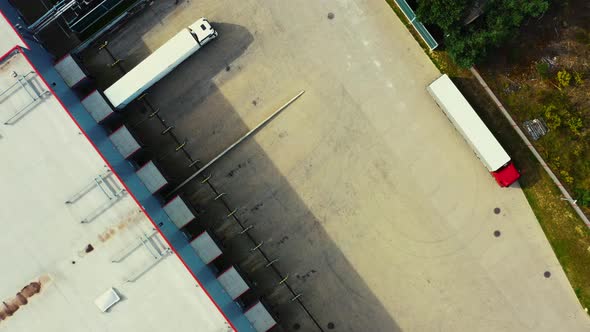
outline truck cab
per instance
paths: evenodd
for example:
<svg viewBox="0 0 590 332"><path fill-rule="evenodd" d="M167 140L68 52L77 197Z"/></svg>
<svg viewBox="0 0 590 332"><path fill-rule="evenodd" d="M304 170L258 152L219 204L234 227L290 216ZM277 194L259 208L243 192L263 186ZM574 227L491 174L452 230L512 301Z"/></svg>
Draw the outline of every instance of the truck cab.
<svg viewBox="0 0 590 332"><path fill-rule="evenodd" d="M188 28L196 39L200 46L203 46L211 40L217 37L218 35L217 31L212 27L209 21L205 18L201 18L195 22L191 25Z"/></svg>
<svg viewBox="0 0 590 332"><path fill-rule="evenodd" d="M496 171L492 172L491 173L494 178L498 184L502 187L507 187L518 180L520 178L520 174L514 165L512 161L511 161Z"/></svg>

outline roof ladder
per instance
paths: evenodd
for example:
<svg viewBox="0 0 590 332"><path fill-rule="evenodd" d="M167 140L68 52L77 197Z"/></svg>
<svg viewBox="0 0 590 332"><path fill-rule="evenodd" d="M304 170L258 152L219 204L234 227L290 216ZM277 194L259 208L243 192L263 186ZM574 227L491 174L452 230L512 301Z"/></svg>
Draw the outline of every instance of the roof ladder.
<svg viewBox="0 0 590 332"><path fill-rule="evenodd" d="M153 230L149 235L143 234L144 235L139 238L140 241L138 243L134 243L130 246L126 248L114 257L111 261L111 262L115 263L119 263L121 262L128 257L143 245L146 246L146 242L150 241L150 240L153 236L157 234L157 231ZM153 256L154 255L152 251L148 249L152 255Z"/></svg>
<svg viewBox="0 0 590 332"><path fill-rule="evenodd" d="M149 234L144 233L139 237L138 242L134 242L133 244L116 255L112 260L113 263L120 263L143 246L153 259L148 261L146 265L126 278L126 282L135 282L142 276L169 255L172 254L172 250L161 243L158 239L154 239L157 233L155 229Z"/></svg>
<svg viewBox="0 0 590 332"><path fill-rule="evenodd" d="M33 86L27 77L35 72L30 72L24 75L19 74L15 72L12 72L12 76L16 79L16 82L6 89L0 93L0 97L14 88L19 86L27 93L31 101L17 111L9 118L3 123L6 125L11 125L18 121L22 117L31 109L31 107L38 103L46 96L51 93L47 90Z"/></svg>
<svg viewBox="0 0 590 332"><path fill-rule="evenodd" d="M106 186L104 180L111 174L111 170L104 166L106 169L100 174L92 180L89 184L85 186L81 189L75 194L70 197L64 204L73 204L89 192L96 186L99 186L108 199L112 200L114 193L112 191L112 188L109 187L105 189ZM111 191L111 196L107 191L107 190Z"/></svg>
<svg viewBox="0 0 590 332"><path fill-rule="evenodd" d="M112 171L105 166L105 171L92 179L87 185L83 187L66 201L65 204L73 204L90 192L96 187L100 188L100 189L107 199L105 202L97 207L79 222L84 223L89 223L95 219L114 204L121 198L122 198L126 190L123 188L119 188L116 181L110 181L113 183L109 183L108 179Z"/></svg>

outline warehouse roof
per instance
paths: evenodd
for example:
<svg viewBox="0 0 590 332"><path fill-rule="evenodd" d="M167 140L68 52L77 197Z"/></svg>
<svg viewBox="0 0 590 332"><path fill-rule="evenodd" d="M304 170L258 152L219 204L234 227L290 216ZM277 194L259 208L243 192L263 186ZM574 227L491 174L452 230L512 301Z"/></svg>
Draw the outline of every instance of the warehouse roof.
<svg viewBox="0 0 590 332"><path fill-rule="evenodd" d="M0 197L5 208L0 210L3 229L0 233L0 251L4 253L0 299L6 304L0 310L0 325L19 331L156 331L179 330L222 331L229 329L228 323L177 257L138 204L63 108L23 53L17 49L3 57L0 63L0 118L5 125L0 126L0 151L2 155ZM2 55L16 44L23 43L5 20L0 20L0 32L4 37L0 42Z"/></svg>

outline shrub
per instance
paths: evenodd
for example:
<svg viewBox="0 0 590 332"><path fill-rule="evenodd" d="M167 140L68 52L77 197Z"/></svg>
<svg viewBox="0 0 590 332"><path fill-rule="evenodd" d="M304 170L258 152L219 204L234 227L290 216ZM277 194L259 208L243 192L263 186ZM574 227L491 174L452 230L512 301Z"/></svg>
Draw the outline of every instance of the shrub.
<svg viewBox="0 0 590 332"><path fill-rule="evenodd" d="M544 107L544 112L546 123L549 129L551 130L555 130L561 126L561 118L559 114L558 115L558 110L556 106L555 106L551 104L549 105Z"/></svg>
<svg viewBox="0 0 590 332"><path fill-rule="evenodd" d="M573 182L573 178L567 171L563 170L559 172L561 173L562 178L566 183L571 185Z"/></svg>
<svg viewBox="0 0 590 332"><path fill-rule="evenodd" d="M559 71L557 74L557 79L558 87L561 88L569 87L572 76L571 75L566 69Z"/></svg>
<svg viewBox="0 0 590 332"><path fill-rule="evenodd" d="M580 135L579 129L581 129L583 125L582 120L581 118L576 117L572 117L567 120L567 124L572 133L576 135Z"/></svg>
<svg viewBox="0 0 590 332"><path fill-rule="evenodd" d="M574 72L574 81L576 85L582 85L583 83L582 75L578 72Z"/></svg>
<svg viewBox="0 0 590 332"><path fill-rule="evenodd" d="M580 157L584 151L584 145L579 142L576 142L574 145L572 150L572 154L577 157Z"/></svg>
<svg viewBox="0 0 590 332"><path fill-rule="evenodd" d="M462 23L466 14L473 6L473 0L418 0L416 14L423 23L436 24L443 32L446 49L451 57L459 66L467 68L485 57L488 50L496 48L512 38L517 34L521 25L530 17L540 17L549 7L549 0L505 1L486 1L485 14L474 22L466 26Z"/></svg>
<svg viewBox="0 0 590 332"><path fill-rule="evenodd" d="M549 76L549 71L550 67L548 63L543 61L536 63L536 68L537 72L540 76L540 77L544 79L548 79L550 75Z"/></svg>
<svg viewBox="0 0 590 332"><path fill-rule="evenodd" d="M550 158L550 162L551 166L555 169L559 169L561 166L561 161L559 156L554 157Z"/></svg>
<svg viewBox="0 0 590 332"><path fill-rule="evenodd" d="M577 204L584 206L590 206L590 190L578 188L574 191L575 195L575 199L577 199Z"/></svg>

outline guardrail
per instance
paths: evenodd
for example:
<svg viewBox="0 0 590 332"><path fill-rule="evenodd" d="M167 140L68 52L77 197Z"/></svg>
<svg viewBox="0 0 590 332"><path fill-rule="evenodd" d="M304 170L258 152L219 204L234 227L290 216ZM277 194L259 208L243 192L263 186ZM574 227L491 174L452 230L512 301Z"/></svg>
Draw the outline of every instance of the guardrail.
<svg viewBox="0 0 590 332"><path fill-rule="evenodd" d="M590 228L590 221L588 218L576 203L576 200L573 199L554 173L552 171L524 133L516 123L503 105L489 87L485 81L474 67L470 67L471 72L493 101L501 112L509 122L510 124L521 138L528 148L538 161L556 185L562 194L564 199L562 200L566 200L586 225Z"/></svg>
<svg viewBox="0 0 590 332"><path fill-rule="evenodd" d="M430 49L431 51L437 48L439 44L438 43L426 28L421 22L417 20L417 17L415 13L405 0L394 0L397 5L404 14L409 21Z"/></svg>

